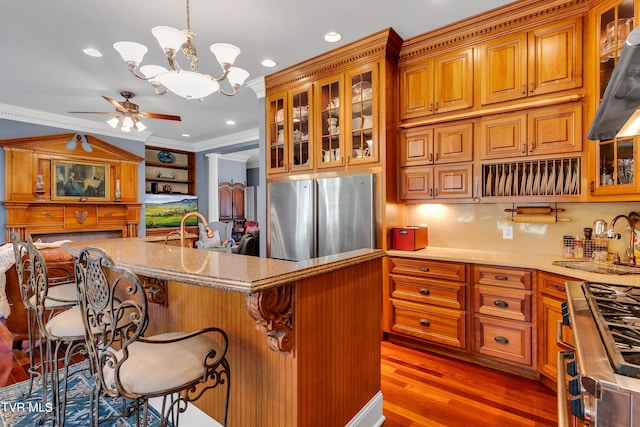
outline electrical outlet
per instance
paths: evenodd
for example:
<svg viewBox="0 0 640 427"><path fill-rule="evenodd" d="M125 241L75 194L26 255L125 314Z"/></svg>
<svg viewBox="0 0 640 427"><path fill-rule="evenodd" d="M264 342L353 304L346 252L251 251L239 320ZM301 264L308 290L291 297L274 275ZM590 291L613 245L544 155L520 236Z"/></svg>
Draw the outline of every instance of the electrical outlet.
<svg viewBox="0 0 640 427"><path fill-rule="evenodd" d="M504 225L503 228L503 239L513 239L513 226L511 225Z"/></svg>

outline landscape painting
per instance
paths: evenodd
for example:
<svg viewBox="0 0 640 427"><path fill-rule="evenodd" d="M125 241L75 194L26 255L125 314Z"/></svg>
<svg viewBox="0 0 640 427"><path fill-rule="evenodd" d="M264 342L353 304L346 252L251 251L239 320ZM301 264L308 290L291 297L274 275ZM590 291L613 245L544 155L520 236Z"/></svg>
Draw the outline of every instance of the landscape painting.
<svg viewBox="0 0 640 427"><path fill-rule="evenodd" d="M169 227L179 227L182 219L184 215L190 212L197 212L198 208L198 197L193 195L185 195L145 194L146 229ZM186 224L190 226L197 226L197 217L188 218Z"/></svg>

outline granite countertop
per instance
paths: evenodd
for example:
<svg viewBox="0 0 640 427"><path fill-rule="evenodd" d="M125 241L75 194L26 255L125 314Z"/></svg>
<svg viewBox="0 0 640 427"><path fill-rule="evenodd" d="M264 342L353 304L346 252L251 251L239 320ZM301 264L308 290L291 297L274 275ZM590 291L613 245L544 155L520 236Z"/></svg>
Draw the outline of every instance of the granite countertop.
<svg viewBox="0 0 640 427"><path fill-rule="evenodd" d="M461 262L477 264L484 264L500 266L533 269L575 278L580 280L640 287L640 274L604 274L585 271L554 265L553 261L578 261L569 259L564 259L560 256L553 255L531 254L512 252L499 252L468 249L462 249L438 247L427 247L420 250L413 251L391 250L387 251L388 256Z"/></svg>
<svg viewBox="0 0 640 427"><path fill-rule="evenodd" d="M89 241L76 241L63 244L62 248L76 257L84 246L96 247L102 249L113 259L117 266L128 268L138 275L222 289L250 294L287 283L386 256L385 252L378 249L364 249L298 262L248 256L167 245L150 241L142 236L137 238L108 239Z"/></svg>

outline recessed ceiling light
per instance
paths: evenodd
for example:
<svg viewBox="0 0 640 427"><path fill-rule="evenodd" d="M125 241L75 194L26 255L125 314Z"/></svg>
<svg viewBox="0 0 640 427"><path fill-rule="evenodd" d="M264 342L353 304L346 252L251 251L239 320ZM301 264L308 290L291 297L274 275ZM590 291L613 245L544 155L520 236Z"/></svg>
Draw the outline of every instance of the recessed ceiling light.
<svg viewBox="0 0 640 427"><path fill-rule="evenodd" d="M184 133L181 135L184 137L190 137L190 134Z"/></svg>
<svg viewBox="0 0 640 427"><path fill-rule="evenodd" d="M323 37L325 41L332 43L339 42L337 41L341 40L342 36L340 33L332 31L325 33Z"/></svg>
<svg viewBox="0 0 640 427"><path fill-rule="evenodd" d="M228 125L234 125L237 123L233 120L227 120L225 123Z"/></svg>
<svg viewBox="0 0 640 427"><path fill-rule="evenodd" d="M268 68L274 67L276 66L276 62L270 59L266 59L261 62L261 64L265 67L270 67Z"/></svg>
<svg viewBox="0 0 640 427"><path fill-rule="evenodd" d="M82 51L87 55L93 57L101 57L103 56L101 52L95 49L91 48L86 48Z"/></svg>

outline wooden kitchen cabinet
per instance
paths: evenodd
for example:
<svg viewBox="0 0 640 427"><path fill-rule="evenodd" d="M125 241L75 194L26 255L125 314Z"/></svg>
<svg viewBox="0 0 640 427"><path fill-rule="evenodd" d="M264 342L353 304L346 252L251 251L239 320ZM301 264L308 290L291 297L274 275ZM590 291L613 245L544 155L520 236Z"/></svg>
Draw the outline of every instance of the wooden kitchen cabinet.
<svg viewBox="0 0 640 427"><path fill-rule="evenodd" d="M400 120L409 119L423 116L454 111L473 107L473 48L467 48L456 51L432 57L413 64L402 66L400 70Z"/></svg>
<svg viewBox="0 0 640 427"><path fill-rule="evenodd" d="M401 131L400 138L400 166L416 166L469 161L473 161L473 121L464 122L433 126L424 126Z"/></svg>
<svg viewBox="0 0 640 427"><path fill-rule="evenodd" d="M473 290L474 300L474 352L480 355L533 368L534 364L534 350L532 342L534 329L532 300L533 294L533 272L529 270L481 265L475 265Z"/></svg>
<svg viewBox="0 0 640 427"><path fill-rule="evenodd" d="M400 182L400 199L407 202L421 201L439 199L463 199L472 197L472 188L471 184L473 173L473 166L469 163L463 164L448 164L440 166L425 166L401 168L399 176Z"/></svg>
<svg viewBox="0 0 640 427"><path fill-rule="evenodd" d="M578 17L549 25L545 25L530 31L497 38L480 45L480 92L482 105L557 92L582 86L582 18Z"/></svg>
<svg viewBox="0 0 640 427"><path fill-rule="evenodd" d="M493 159L540 155L547 155L571 153L580 153L582 149L582 103L573 103L564 105L540 108L524 112L504 114L489 116L480 120L480 135L481 159Z"/></svg>
<svg viewBox="0 0 640 427"><path fill-rule="evenodd" d="M638 137L626 137L590 143L590 159L588 172L590 199L597 200L636 200L640 190L640 183L637 177L640 172L638 164L640 152L640 141ZM635 17L640 6L636 5L633 0L617 0L604 2L590 12L590 23L594 30L592 52L599 60L594 62L595 67L592 110L594 115L599 105L623 46L627 35L636 26Z"/></svg>
<svg viewBox="0 0 640 427"><path fill-rule="evenodd" d="M467 274L467 267L464 263L446 262L393 257L388 260L389 275L388 296L392 309L390 331L430 343L446 346L462 350L467 348L466 324L467 320L466 312L467 290L466 280Z"/></svg>
<svg viewBox="0 0 640 427"><path fill-rule="evenodd" d="M299 170L313 169L313 126L310 117L313 112L313 85L308 84L292 90L267 97L267 173L281 173Z"/></svg>
<svg viewBox="0 0 640 427"><path fill-rule="evenodd" d="M557 353L563 350L557 343L557 324L562 321L562 303L566 300L565 281L575 281L576 279L550 273L538 271L537 276L538 302L537 321L537 368L540 373L542 383L555 390L557 386L556 382L557 374ZM571 332L569 326L563 326L563 341L572 344Z"/></svg>

